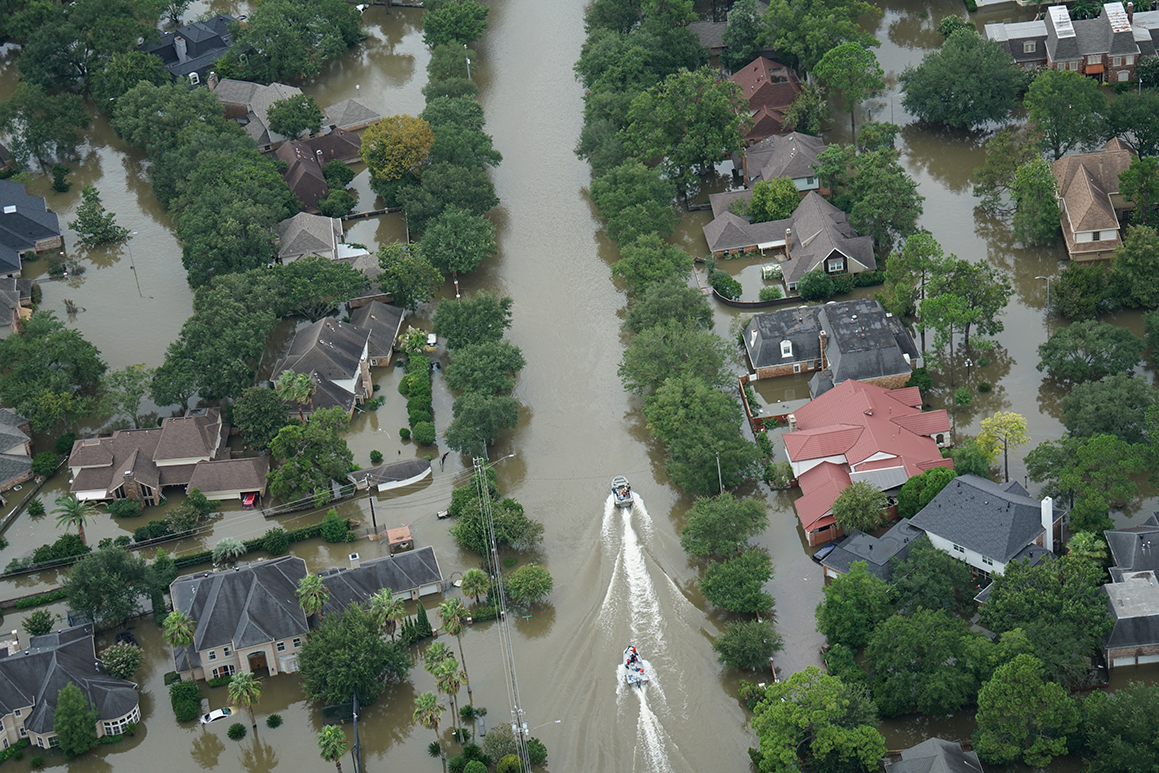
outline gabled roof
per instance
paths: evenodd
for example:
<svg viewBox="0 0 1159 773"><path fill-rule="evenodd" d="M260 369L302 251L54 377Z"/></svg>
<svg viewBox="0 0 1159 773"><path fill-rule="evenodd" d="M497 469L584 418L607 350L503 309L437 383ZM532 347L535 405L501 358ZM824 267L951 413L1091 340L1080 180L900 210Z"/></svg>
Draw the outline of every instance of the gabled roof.
<svg viewBox="0 0 1159 773"><path fill-rule="evenodd" d="M745 166L748 176L746 183L750 187L757 181L766 181L781 177L787 177L794 180L816 177L815 167L818 155L826 148L826 143L821 139L796 132L792 132L781 136L769 137L745 149Z"/></svg>
<svg viewBox="0 0 1159 773"><path fill-rule="evenodd" d="M789 247L789 259L783 266L785 281L796 282L807 272L819 267L836 251L869 271L876 270L876 262L872 246L872 238L868 236L859 236L849 223L847 214L830 203L815 191L810 191L803 198L791 217L792 238Z"/></svg>
<svg viewBox="0 0 1159 773"><path fill-rule="evenodd" d="M331 568L320 573L331 597L322 610L324 614L340 611L352 603L365 604L371 595L384 588L396 594L408 592L430 584L442 582L442 575L432 546L362 562L360 567L355 569Z"/></svg>
<svg viewBox="0 0 1159 773"><path fill-rule="evenodd" d="M176 78L184 77L194 72L204 76L215 61L223 55L234 42L228 27L238 21L232 16L227 14L220 14L205 21L193 22L161 35L160 44L141 46L141 50L158 56L167 70ZM185 55L180 54L178 37L185 43Z"/></svg>
<svg viewBox="0 0 1159 773"><path fill-rule="evenodd" d="M354 126L358 126L377 121L382 117L378 112L372 109L359 100L351 98L339 102L324 109L328 125L334 128L345 129Z"/></svg>
<svg viewBox="0 0 1159 773"><path fill-rule="evenodd" d="M337 128L325 133L302 141L304 145L312 151L320 164L324 165L333 160L339 160L349 163L358 162L360 155L361 141L358 134Z"/></svg>
<svg viewBox="0 0 1159 773"><path fill-rule="evenodd" d="M328 190L321 164L312 149L304 142L297 140L283 142L274 152L275 156L287 164L287 170L282 174L290 189L307 210L316 210L319 201L327 196Z"/></svg>
<svg viewBox="0 0 1159 773"><path fill-rule="evenodd" d="M841 491L852 484L846 466L824 461L799 475L799 484L803 495L794 502L798 517L806 532L816 531L836 522L832 512L832 507Z"/></svg>
<svg viewBox="0 0 1159 773"><path fill-rule="evenodd" d="M995 483L970 474L954 478L930 503L911 519L912 524L928 533L936 535L996 561L1007 563L1044 533L1041 515L1041 503L1025 494L1021 489ZM1063 515L1055 511L1054 520Z"/></svg>
<svg viewBox="0 0 1159 773"><path fill-rule="evenodd" d="M19 273L21 269L20 253L34 249L38 241L61 236L57 214L48 211L44 198L28 194L23 184L7 180L0 180L0 274Z"/></svg>
<svg viewBox="0 0 1159 773"><path fill-rule="evenodd" d="M925 536L923 532L915 527L906 519L901 519L879 537L874 537L859 530L850 530L847 536L837 543L833 550L821 560L822 565L843 574L848 572L855 561L864 561L872 574L888 582L891 576L891 559L905 560L913 544Z"/></svg>
<svg viewBox="0 0 1159 773"><path fill-rule="evenodd" d="M299 88L275 82L268 85L231 79L223 79L212 89L224 105L238 107L247 111L248 122L244 128L260 147L289 139L273 131L269 127L268 110L273 103L303 94Z"/></svg>
<svg viewBox="0 0 1159 773"><path fill-rule="evenodd" d="M278 259L284 264L306 256L316 256L334 260L338 254L338 245L342 242L343 232L341 219L302 212L281 222L275 227L279 243Z"/></svg>
<svg viewBox="0 0 1159 773"><path fill-rule="evenodd" d="M398 335L405 313L403 309L376 301L372 301L351 311L350 318L353 325L369 331L368 352L369 357L386 357L392 354L395 341Z"/></svg>
<svg viewBox="0 0 1159 773"><path fill-rule="evenodd" d="M1113 575L1117 567L1119 573L1152 570L1159 570L1159 514L1153 513L1144 523L1138 526L1103 531L1111 553L1115 567L1111 569Z"/></svg>
<svg viewBox="0 0 1159 773"><path fill-rule="evenodd" d="M1118 193L1120 185L1119 175L1130 166L1136 155L1114 138L1100 151L1068 156L1053 162L1052 169L1061 196L1064 202L1064 215L1072 232L1118 229L1118 222L1111 196Z"/></svg>
<svg viewBox="0 0 1159 773"><path fill-rule="evenodd" d="M220 409L210 408L205 410L191 409L182 417L172 417L163 421L160 437L151 457L153 461L159 462L176 459L202 458L211 459L224 442L223 431L228 434L228 425L223 421Z"/></svg>
<svg viewBox="0 0 1159 773"><path fill-rule="evenodd" d="M754 112L763 107L783 110L789 106L801 89L798 77L791 68L763 57L759 57L728 78L741 88L742 95L749 102L750 108Z"/></svg>
<svg viewBox="0 0 1159 773"><path fill-rule="evenodd" d="M326 317L298 331L291 344L288 355L275 366L273 371L276 375L288 369L298 373L314 374L329 380L341 380L354 378L359 373L359 364L370 335L369 331L351 324L344 323L333 317Z"/></svg>
<svg viewBox="0 0 1159 773"><path fill-rule="evenodd" d="M892 755L885 760L884 768L889 773L982 773L983 769L976 752L964 750L960 743L934 737L910 748L897 753L898 760L894 761Z"/></svg>
<svg viewBox="0 0 1159 773"><path fill-rule="evenodd" d="M201 462L195 466L188 485L189 489L198 489L204 493L228 491L251 491L265 493L270 465L269 456L243 458Z"/></svg>
<svg viewBox="0 0 1159 773"><path fill-rule="evenodd" d="M744 341L752 367L756 369L786 363L821 359L820 337L821 327L818 317L824 306L800 306L795 308L783 308L755 315L743 333ZM790 341L791 355L785 358L782 353L781 341Z"/></svg>

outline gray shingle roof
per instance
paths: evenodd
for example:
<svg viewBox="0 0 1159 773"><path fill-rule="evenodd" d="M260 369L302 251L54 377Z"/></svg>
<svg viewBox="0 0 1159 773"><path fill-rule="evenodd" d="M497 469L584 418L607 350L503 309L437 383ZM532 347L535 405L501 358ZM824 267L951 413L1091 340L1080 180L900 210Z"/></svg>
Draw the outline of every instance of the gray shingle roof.
<svg viewBox="0 0 1159 773"><path fill-rule="evenodd" d="M351 311L351 324L371 332L368 342L368 356L378 358L390 356L393 352L394 342L398 335L405 313L403 309L376 301L372 301Z"/></svg>
<svg viewBox="0 0 1159 773"><path fill-rule="evenodd" d="M826 351L833 385L849 379L862 380L911 372L911 362L920 356L912 337L898 318L886 313L878 301L863 298L826 304L820 321L831 342Z"/></svg>
<svg viewBox="0 0 1159 773"><path fill-rule="evenodd" d="M769 137L749 147L745 152L745 162L749 178L747 184L751 185L758 181L786 177L793 179L803 179L816 177L815 167L818 155L825 149L826 143L819 138L795 132L786 135Z"/></svg>
<svg viewBox="0 0 1159 773"><path fill-rule="evenodd" d="M963 475L954 479L920 512L910 520L918 528L997 561L1007 563L1045 532L1041 523L1041 506L1039 502L1014 490L1006 490L1000 485L973 475Z"/></svg>
<svg viewBox="0 0 1159 773"><path fill-rule="evenodd" d="M33 249L38 241L61 236L57 214L48 211L44 198L30 195L22 184L6 180L0 180L0 274L19 273L21 269L20 253Z"/></svg>
<svg viewBox="0 0 1159 773"><path fill-rule="evenodd" d="M820 359L821 354L819 333L821 329L818 316L823 306L801 306L794 308L786 308L755 315L745 329L744 339L751 363L754 368L770 367L783 363ZM792 356L782 358L781 343L784 339L792 343Z"/></svg>
<svg viewBox="0 0 1159 773"><path fill-rule="evenodd" d="M891 559L895 558L903 562L916 541L925 537L924 533L906 519L902 519L880 537L874 537L858 530L851 530L821 562L825 566L841 573L847 573L855 561L865 561L870 572L885 581L889 581L891 573Z"/></svg>
<svg viewBox="0 0 1159 773"><path fill-rule="evenodd" d="M170 73L176 78L184 77L193 72L198 72L203 77L215 61L227 51L233 42L229 26L237 21L232 15L220 14L203 22L194 22L180 27L176 30L162 34L159 44L140 47L143 51L157 55ZM187 47L187 54L184 62L180 61L176 47L177 36L183 37Z"/></svg>
<svg viewBox="0 0 1159 773"><path fill-rule="evenodd" d="M357 99L346 99L324 109L328 125L341 129L345 129L351 126L357 126L380 119L381 115Z"/></svg>
<svg viewBox="0 0 1159 773"><path fill-rule="evenodd" d="M298 331L292 341L288 355L274 367L273 373L278 374L288 369L300 373L312 373L330 380L353 378L357 373L363 350L367 343L370 333L365 329L342 322L332 317L326 317Z"/></svg>
<svg viewBox="0 0 1159 773"><path fill-rule="evenodd" d="M317 256L332 260L338 257L338 245L343 239L343 231L341 220L303 212L278 223L276 231L279 242L278 258L285 264L306 256Z"/></svg>
<svg viewBox="0 0 1159 773"><path fill-rule="evenodd" d="M964 751L960 743L934 737L899 753L900 759L891 763L887 757L885 769L889 773L980 773L983 769L976 753L972 751Z"/></svg>
<svg viewBox="0 0 1159 773"><path fill-rule="evenodd" d="M362 562L358 569L332 568L320 573L331 597L323 609L324 614L339 611L352 603L365 604L373 594L386 587L394 594L411 591L443 580L432 546Z"/></svg>
<svg viewBox="0 0 1159 773"><path fill-rule="evenodd" d="M1114 564L1121 572L1159 570L1159 513L1153 513L1144 523L1138 526L1104 531L1104 535L1110 549Z"/></svg>

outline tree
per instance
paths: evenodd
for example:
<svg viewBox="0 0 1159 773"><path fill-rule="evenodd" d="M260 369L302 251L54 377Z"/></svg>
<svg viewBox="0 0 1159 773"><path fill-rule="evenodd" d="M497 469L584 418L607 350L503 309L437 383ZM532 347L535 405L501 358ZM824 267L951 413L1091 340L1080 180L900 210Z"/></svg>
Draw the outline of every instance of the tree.
<svg viewBox="0 0 1159 773"><path fill-rule="evenodd" d="M515 386L515 378L526 364L520 349L506 340L499 340L470 345L455 350L453 359L446 372L446 385L453 393L478 392L497 395L510 393Z"/></svg>
<svg viewBox="0 0 1159 773"><path fill-rule="evenodd" d="M670 277L649 285L629 306L623 327L629 331L637 333L670 320L675 321L686 329L712 328L712 310L705 298L699 291L677 277Z"/></svg>
<svg viewBox="0 0 1159 773"><path fill-rule="evenodd" d="M384 588L371 595L369 609L370 613L391 638L392 643L395 639L395 632L399 621L404 620L407 616L403 600L394 596L390 588Z"/></svg>
<svg viewBox="0 0 1159 773"><path fill-rule="evenodd" d="M1018 99L1026 85L1026 73L1013 61L1000 43L981 37L970 23L964 23L961 29L950 34L939 50L928 52L917 67L907 66L899 77L904 95L903 104L907 111L925 121L960 128L972 128L993 121L1003 124L1018 105ZM947 19L963 22L958 16Z"/></svg>
<svg viewBox="0 0 1159 773"><path fill-rule="evenodd" d="M98 191L91 185L86 185L82 192L82 202L77 211L77 219L68 224L77 234L79 241L87 247L92 248L125 240L129 233L128 229L116 225L114 213L106 211L101 203Z"/></svg>
<svg viewBox="0 0 1159 773"><path fill-rule="evenodd" d="M213 563L218 564L227 563L231 564L246 553L246 547L240 540L230 537L224 537L217 542L212 551Z"/></svg>
<svg viewBox="0 0 1159 773"><path fill-rule="evenodd" d="M1097 564L1103 563L1107 559L1108 546L1105 540L1093 532L1079 532L1074 534L1067 540L1066 547L1067 554Z"/></svg>
<svg viewBox="0 0 1159 773"><path fill-rule="evenodd" d="M194 641L197 621L189 617L186 613L179 610L174 610L167 615L163 623L164 635L168 643L175 648L182 647L186 649L186 664L188 669L192 674L192 652L190 648Z"/></svg>
<svg viewBox="0 0 1159 773"><path fill-rule="evenodd" d="M348 430L349 418L344 409L339 407L316 410L306 425L292 424L281 429L271 444L271 453L279 466L269 474L270 492L285 500L293 500L309 495L324 504L330 500L330 480L344 479L353 461L352 453L339 433Z"/></svg>
<svg viewBox="0 0 1159 773"><path fill-rule="evenodd" d="M463 298L457 302L439 304L432 321L433 332L445 341L447 347L452 350L471 345L500 340L511 323L511 309L514 301L508 296L502 297L482 289L473 296Z"/></svg>
<svg viewBox="0 0 1159 773"><path fill-rule="evenodd" d="M755 499L736 499L729 491L713 497L698 497L689 511L687 520L680 534L681 546L688 555L699 558L714 556L726 557L737 553L748 545L748 540L763 531L768 526L768 515L763 505Z"/></svg>
<svg viewBox="0 0 1159 773"><path fill-rule="evenodd" d="M267 109L266 116L269 129L275 133L291 139L299 137L303 133L315 134L320 131L324 115L322 110L313 97L303 94L298 95L275 101Z"/></svg>
<svg viewBox="0 0 1159 773"><path fill-rule="evenodd" d="M161 59L153 54L148 54L138 50L129 50L113 54L104 68L94 76L92 89L94 101L98 104L107 104L114 103L127 92L139 83L143 81L156 86L170 82L171 77L163 67Z"/></svg>
<svg viewBox="0 0 1159 773"><path fill-rule="evenodd" d="M442 45L466 46L476 41L487 27L487 19L489 8L476 0L441 0L436 4L432 4L423 21L423 42L429 47L436 47Z"/></svg>
<svg viewBox="0 0 1159 773"><path fill-rule="evenodd" d="M325 725L318 734L318 745L320 749L320 755L325 762L333 762L336 766L338 773L342 773L341 760L349 749L343 729L336 725Z"/></svg>
<svg viewBox="0 0 1159 773"><path fill-rule="evenodd" d="M823 123L829 120L832 112L825 94L825 90L819 85L803 83L800 91L784 113L782 119L782 126L787 130L817 136L821 133Z"/></svg>
<svg viewBox="0 0 1159 773"><path fill-rule="evenodd" d="M1107 305L1112 293L1108 272L1100 260L1087 263L1072 262L1062 271L1057 282L1052 287L1050 311L1056 313L1067 319L1088 319L1093 318L1103 311Z"/></svg>
<svg viewBox="0 0 1159 773"><path fill-rule="evenodd" d="M921 511L955 476L954 469L945 467L936 467L924 471L919 475L909 479L900 489L897 497L898 517L909 518Z"/></svg>
<svg viewBox="0 0 1159 773"><path fill-rule="evenodd" d="M1003 331L1005 325L999 318L1006 306L1013 291L1009 276L994 269L987 263L976 264L961 260L952 255L947 259L935 263L932 267L927 301L941 301L936 296L953 295L952 307L955 312L949 319L954 321L952 327L964 335L964 344L969 348L972 331L987 336L993 336ZM923 302L923 321L925 318L925 302Z"/></svg>
<svg viewBox="0 0 1159 773"><path fill-rule="evenodd" d="M422 244L403 244L396 241L382 244L378 252L378 261L382 271L378 278L380 291L390 294L394 305L413 311L420 305L431 300L437 290L444 283L444 277L424 254Z"/></svg>
<svg viewBox="0 0 1159 773"><path fill-rule="evenodd" d="M867 643L878 624L894 613L894 604L890 587L887 583L869 572L867 562L855 560L847 573L836 577L824 590L825 599L816 609L817 630L826 636L831 644L841 644L855 650Z"/></svg>
<svg viewBox="0 0 1159 773"><path fill-rule="evenodd" d="M890 559L890 585L896 600L896 609L899 614L908 615L921 608L953 611L970 603L974 594L970 566L947 553L934 547L926 537L920 537L911 544L909 552L904 560Z"/></svg>
<svg viewBox="0 0 1159 773"><path fill-rule="evenodd" d="M881 623L874 631L865 651L866 663L872 676L871 689L877 707L885 717L895 717L915 711L929 715L949 715L973 702L978 689L978 682L968 655L967 641L977 635L970 632L965 621L941 609L919 608L908 616L896 614Z"/></svg>
<svg viewBox="0 0 1159 773"><path fill-rule="evenodd" d="M632 158L593 181L590 190L590 198L605 226L609 238L621 245L627 245L641 236L654 233L661 237L671 236L678 218L670 203L675 196L675 186L656 169L651 169L639 161Z"/></svg>
<svg viewBox="0 0 1159 773"><path fill-rule="evenodd" d="M783 639L770 622L755 620L729 623L725 629L713 642L712 646L718 657L719 662L732 669L755 671L765 668L774 654L783 648Z"/></svg>
<svg viewBox="0 0 1159 773"><path fill-rule="evenodd" d="M760 548L750 548L736 557L721 563L710 561L700 581L700 587L709 603L735 613L761 613L770 610L773 604L773 598L763 591L763 586L774 575L771 559L767 551Z"/></svg>
<svg viewBox="0 0 1159 773"><path fill-rule="evenodd" d="M1085 721L1083 725L1092 773L1117 773L1123 771L1154 769L1159 763L1159 747L1155 742L1159 728L1159 686L1135 682L1112 693L1096 692L1089 701L1084 702Z"/></svg>
<svg viewBox="0 0 1159 773"><path fill-rule="evenodd" d="M460 660L463 665L463 681L467 683L469 697L470 689L461 638L468 613L466 608L458 598L454 599L446 599L438 605L442 631L456 637L459 649Z"/></svg>
<svg viewBox="0 0 1159 773"><path fill-rule="evenodd" d="M1030 439L1026 429L1026 421L1021 415L1007 411L1000 411L989 417L982 419L981 425L982 429L977 438L978 443L992 463L997 457L1000 449L1004 462L1005 480L1009 481L1009 465L1008 454L1011 447L1016 448L1026 444Z"/></svg>
<svg viewBox="0 0 1159 773"><path fill-rule="evenodd" d="M519 405L514 398L504 395L491 395L475 392L467 392L454 402L452 409L454 417L445 434L445 441L450 448L465 454L484 454L486 448L506 429L511 429L518 425Z"/></svg>
<svg viewBox="0 0 1159 773"><path fill-rule="evenodd" d="M8 100L0 103L0 132L7 136L8 145L15 159L23 165L34 159L45 169L51 161L74 156L79 140L76 132L88 128L90 121L82 99L75 94L61 93L51 95L38 86L27 82L20 82Z"/></svg>
<svg viewBox="0 0 1159 773"><path fill-rule="evenodd" d="M314 321L333 315L341 305L367 288L367 279L363 273L346 262L331 260L317 256L307 256L275 269L283 294L278 305L283 316L300 315Z"/></svg>
<svg viewBox="0 0 1159 773"><path fill-rule="evenodd" d="M1032 655L1022 654L996 670L990 681L983 685L978 694L977 730L974 735L974 748L988 764L997 765L1020 760L1031 766L1047 766L1055 757L1067 754L1067 735L1078 730L1079 710L1061 686L1044 678L1042 663Z"/></svg>
<svg viewBox="0 0 1159 773"><path fill-rule="evenodd" d="M457 731L457 694L460 689L465 678L465 672L461 670L458 663L452 655L439 662L438 667L433 670L432 674L435 678L437 688L442 693L447 695L451 702L451 714L453 726Z"/></svg>
<svg viewBox="0 0 1159 773"><path fill-rule="evenodd" d="M508 546L518 551L525 552L533 549L541 543L544 528L542 524L527 517L522 506L511 498L492 502L492 521L494 525L496 544L501 549ZM490 551L489 535L481 513L477 495L470 486L462 489L465 495L452 500L451 513L457 520L451 528L451 534L458 546L475 552L484 557L488 556Z"/></svg>
<svg viewBox="0 0 1159 773"><path fill-rule="evenodd" d="M300 579L296 591L299 606L308 619L316 614L321 622L323 608L331 597L320 576L315 574L308 574Z"/></svg>
<svg viewBox="0 0 1159 773"><path fill-rule="evenodd" d="M788 218L800 203L800 195L793 181L787 177L780 177L772 180L760 180L754 186L748 214L752 223L760 223Z"/></svg>
<svg viewBox="0 0 1159 773"><path fill-rule="evenodd" d="M85 612L91 619L109 627L115 626L132 616L139 606L139 596L148 592L148 568L143 558L130 556L127 551L119 547L105 547L83 558L73 566L63 584L71 608Z"/></svg>
<svg viewBox="0 0 1159 773"><path fill-rule="evenodd" d="M917 193L917 184L897 162L897 153L891 147L857 155L853 163L854 175L850 188L850 197L853 203L849 211L850 222L859 233L872 236L876 244L887 249L893 241L910 236L917 232L917 220L921 216L924 197Z"/></svg>
<svg viewBox="0 0 1159 773"><path fill-rule="evenodd" d="M50 633L59 616L43 609L39 609L30 613L22 620L21 625L25 632L31 637L40 636Z"/></svg>
<svg viewBox="0 0 1159 773"><path fill-rule="evenodd" d="M1151 80L1148 85L1152 87L1138 93L1130 91L1116 96L1109 104L1105 115L1107 122L1107 134L1121 139L1130 145L1141 159L1159 155L1159 129L1150 118L1159 110L1159 92L1153 87L1157 84L1155 80ZM1144 80L1143 66L1149 60L1141 57L1135 73L1140 80Z"/></svg>
<svg viewBox="0 0 1159 773"><path fill-rule="evenodd" d="M1046 370L1049 375L1059 380L1077 382L1101 380L1109 375L1134 370L1139 363L1146 345L1144 341L1127 329L1092 320L1078 321L1055 331L1046 342L1038 347L1041 360L1037 367L1039 371Z"/></svg>
<svg viewBox="0 0 1159 773"><path fill-rule="evenodd" d="M85 523L96 518L98 511L91 503L81 500L75 496L60 497L55 500L57 507L51 512L57 516L56 525L60 528L67 529L74 526L82 543L87 545L84 528Z"/></svg>
<svg viewBox="0 0 1159 773"><path fill-rule="evenodd" d="M758 0L737 0L728 13L726 30L722 33L723 50L720 55L720 64L731 72L737 72L755 59L759 50L759 41L765 32L765 26L761 14L762 8Z"/></svg>
<svg viewBox="0 0 1159 773"><path fill-rule="evenodd" d="M727 343L713 332L706 330L688 330L674 320L654 326L636 334L625 351L617 372L625 389L633 394L651 394L667 380L676 377L694 378L710 385L723 385L732 352Z"/></svg>
<svg viewBox="0 0 1159 773"><path fill-rule="evenodd" d="M1042 70L1031 83L1024 102L1030 119L1043 136L1046 145L1057 159L1074 149L1084 149L1097 143L1104 131L1103 115L1106 105L1106 100L1096 82L1075 71L1056 69Z"/></svg>
<svg viewBox="0 0 1159 773"><path fill-rule="evenodd" d="M967 437L962 439L951 450L943 451L943 455L952 459L954 463L954 469L957 475L973 474L988 480L993 473L990 460L987 454L979 445L976 439Z"/></svg>
<svg viewBox="0 0 1159 773"><path fill-rule="evenodd" d="M467 570L463 575L460 589L466 595L472 598L476 606L479 604L479 598L490 592L491 584L491 579L483 570L476 567Z"/></svg>
<svg viewBox="0 0 1159 773"><path fill-rule="evenodd" d="M241 396L232 408L231 423L238 427L250 448L261 451L269 448L280 429L289 424L286 408L276 391L260 387L249 387L242 392Z"/></svg>
<svg viewBox="0 0 1159 773"><path fill-rule="evenodd" d="M621 258L612 265L612 274L623 278L634 293L639 294L648 289L651 285L671 277L685 280L692 274L693 258L681 248L668 244L656 233L647 233L639 236L633 241L623 246L620 251Z"/></svg>
<svg viewBox="0 0 1159 773"><path fill-rule="evenodd" d="M1132 225L1144 225L1153 228L1159 227L1159 158L1154 157L1134 158L1130 167L1119 175L1120 183L1120 194L1126 199L1134 203L1135 207L1131 215Z"/></svg>
<svg viewBox="0 0 1159 773"><path fill-rule="evenodd" d="M454 274L472 272L486 259L494 256L498 252L494 237L495 230L492 223L484 217L451 205L430 222L423 236L422 242L424 253L433 265L441 272Z"/></svg>
<svg viewBox="0 0 1159 773"><path fill-rule="evenodd" d="M822 301L831 298L836 291L832 277L821 269L817 268L806 272L797 283L797 291L802 300L809 301Z"/></svg>
<svg viewBox="0 0 1159 773"><path fill-rule="evenodd" d="M135 428L140 428L138 416L139 406L154 376L154 369L147 367L143 364L134 364L109 374L105 377L103 384L113 408L117 413L130 417Z"/></svg>
<svg viewBox="0 0 1159 773"><path fill-rule="evenodd" d="M236 672L231 678L228 685L228 691L230 702L237 705L245 707L250 715L252 726L257 727L253 706L259 699L262 691L262 682L253 676L252 672Z"/></svg>
<svg viewBox="0 0 1159 773"><path fill-rule="evenodd" d="M1041 137L1026 128L1005 128L985 143L985 162L983 166L975 169L973 175L975 182L973 195L981 200L979 205L985 210L994 212L1002 210L1005 196L1010 195L1017 171L1040 156Z"/></svg>
<svg viewBox="0 0 1159 773"><path fill-rule="evenodd" d="M427 65L428 80L434 82L457 78L468 79L468 74L467 60L477 61L477 52L473 49L451 44L443 44L432 47L430 53L430 60ZM477 127L481 131L482 123Z"/></svg>
<svg viewBox="0 0 1159 773"><path fill-rule="evenodd" d="M687 189L696 179L697 170L703 170L740 149L750 121L747 101L733 81L719 79L712 69L704 67L694 71L682 70L669 76L660 84L644 91L633 99L628 112L628 124L624 132L624 147L629 153L642 160L663 157L661 168L680 190Z"/></svg>
<svg viewBox="0 0 1159 773"><path fill-rule="evenodd" d="M436 744L439 740L438 728L442 712L445 707L439 702L434 692L426 692L416 696L413 717L413 721L428 729L433 729L436 736Z"/></svg>
<svg viewBox="0 0 1159 773"><path fill-rule="evenodd" d="M1016 239L1025 244L1052 243L1059 230L1060 209L1058 203L1058 188L1051 168L1040 155L1016 171L1011 195L1015 208L1013 229Z"/></svg>
<svg viewBox="0 0 1159 773"><path fill-rule="evenodd" d="M886 752L885 738L877 730L877 712L863 687L848 686L836 677L821 673L816 667L810 666L785 680L771 684L766 688L764 697L755 708L751 724L759 739L759 750L754 754L759 770L769 773L791 773L801 770L853 771L874 769Z"/></svg>
<svg viewBox="0 0 1159 773"><path fill-rule="evenodd" d="M383 641L380 627L371 614L357 605L351 605L341 611L328 615L317 630L313 631L304 643L300 656L303 689L307 699L329 704L346 702L355 693L362 705L371 705L386 687L405 678L410 666L408 653L395 643Z"/></svg>
<svg viewBox="0 0 1159 773"><path fill-rule="evenodd" d="M825 53L812 71L823 84L831 89L840 90L851 118L851 128L856 138L855 113L858 104L881 93L885 88L884 73L873 52L860 42L850 41L836 46Z"/></svg>
<svg viewBox="0 0 1159 773"><path fill-rule="evenodd" d="M1144 379L1134 379L1124 372L1108 376L1104 381L1078 384L1068 391L1062 402L1064 425L1073 436L1089 437L1099 434L1112 435L1128 443L1141 443L1149 435L1146 417L1147 410L1159 402L1159 393Z"/></svg>
<svg viewBox="0 0 1159 773"><path fill-rule="evenodd" d="M1148 309L1159 307L1159 253L1159 232L1148 226L1134 226L1128 229L1126 238L1116 250L1111 262L1111 283L1119 289L1118 295L1125 305Z"/></svg>
<svg viewBox="0 0 1159 773"><path fill-rule="evenodd" d="M100 718L98 710L83 694L79 687L70 682L60 689L56 697L56 705L52 727L58 741L62 753L66 760L74 758L95 747L98 743L96 725Z"/></svg>
<svg viewBox="0 0 1159 773"><path fill-rule="evenodd" d="M842 3L835 0L808 0L804 2L791 2L787 0L773 0L765 13L766 34L763 43L794 58L799 70L812 72L826 53L847 41L857 42L866 48L879 45L872 35L864 30L861 23L863 19L879 19L882 12L876 7L860 0L850 3Z"/></svg>
<svg viewBox="0 0 1159 773"><path fill-rule="evenodd" d="M888 505L888 499L882 491L868 481L855 481L839 494L832 507L834 516L839 526L845 530L858 529L869 532L879 527L883 520L882 512Z"/></svg>
<svg viewBox="0 0 1159 773"><path fill-rule="evenodd" d="M235 44L215 66L220 76L265 83L276 81L290 83L306 80L318 74L327 61L341 56L362 38L360 11L341 0L270 0L252 12L244 25L240 24L233 30Z"/></svg>
<svg viewBox="0 0 1159 773"><path fill-rule="evenodd" d="M130 680L141 665L143 657L140 647L129 644L115 644L100 652L101 666L108 675L118 679Z"/></svg>
<svg viewBox="0 0 1159 773"><path fill-rule="evenodd" d="M316 387L309 374L296 372L288 369L281 372L274 381L274 393L284 402L293 402L297 407L301 424L305 426L306 422L303 405L308 402L312 405L312 395Z"/></svg>
<svg viewBox="0 0 1159 773"><path fill-rule="evenodd" d="M444 163L463 167L496 166L502 161L502 156L493 146L492 137L482 131L452 123L448 123L438 127L435 142L431 150L429 158L431 164L440 164Z"/></svg>
<svg viewBox="0 0 1159 773"><path fill-rule="evenodd" d="M551 593L554 583L549 571L534 562L520 567L503 578L504 589L510 602L516 606L525 607L542 600Z"/></svg>
<svg viewBox="0 0 1159 773"><path fill-rule="evenodd" d="M436 137L429 124L421 118L403 114L388 117L368 127L362 135L360 156L370 170L373 179L383 183L402 178L405 174L420 178Z"/></svg>

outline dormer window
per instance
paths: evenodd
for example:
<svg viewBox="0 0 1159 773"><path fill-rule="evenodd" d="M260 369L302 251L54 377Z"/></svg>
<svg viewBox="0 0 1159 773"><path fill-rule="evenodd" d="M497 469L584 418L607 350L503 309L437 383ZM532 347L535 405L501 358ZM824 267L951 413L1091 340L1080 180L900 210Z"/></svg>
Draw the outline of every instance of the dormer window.
<svg viewBox="0 0 1159 773"><path fill-rule="evenodd" d="M792 345L791 341L787 340L782 340L780 343L782 357L791 357L793 353L792 352Z"/></svg>
<svg viewBox="0 0 1159 773"><path fill-rule="evenodd" d="M1023 47L1024 53L1036 53L1036 41L1023 41Z"/></svg>

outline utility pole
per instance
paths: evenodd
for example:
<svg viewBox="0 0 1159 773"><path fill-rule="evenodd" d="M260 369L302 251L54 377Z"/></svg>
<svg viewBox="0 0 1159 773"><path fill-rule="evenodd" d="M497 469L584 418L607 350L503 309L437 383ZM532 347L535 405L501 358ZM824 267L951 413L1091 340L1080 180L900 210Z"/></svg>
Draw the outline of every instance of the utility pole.
<svg viewBox="0 0 1159 773"><path fill-rule="evenodd" d="M352 714L353 720L354 742L352 752L354 756L354 767L355 773L362 773L360 744L357 723L359 711L359 705L357 693L353 694L352 705L353 709Z"/></svg>

